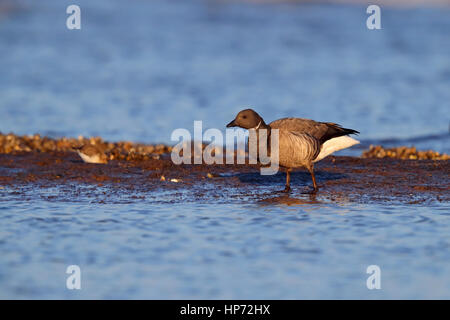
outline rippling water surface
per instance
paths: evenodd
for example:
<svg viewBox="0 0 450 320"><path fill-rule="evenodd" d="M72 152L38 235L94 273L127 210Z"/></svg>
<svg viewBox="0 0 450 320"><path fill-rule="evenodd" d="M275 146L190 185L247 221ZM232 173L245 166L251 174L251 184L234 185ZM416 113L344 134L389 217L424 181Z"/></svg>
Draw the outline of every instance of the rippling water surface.
<svg viewBox="0 0 450 320"><path fill-rule="evenodd" d="M450 239L450 214L448 205L417 206L385 205L357 205L349 203L308 203L268 205L257 203L244 205L200 203L158 205L141 201L119 204L98 204L87 201L75 202L58 202L35 200L27 202L4 199L0 204L0 247L2 255L0 262L0 298L258 298L450 298ZM76 292L65 289L66 267L73 264L79 265L82 271L82 290ZM366 286L366 267L373 264L380 266L382 273L382 290L368 290Z"/></svg>
<svg viewBox="0 0 450 320"><path fill-rule="evenodd" d="M99 135L106 139L169 143L172 130L181 127L191 129L194 120L204 120L204 127L223 128L243 106L252 106L268 120L286 116L298 116L337 122L360 131L363 142L390 145L409 145L449 152L450 50L450 11L446 9L382 9L382 31L368 31L365 26L365 8L356 6L220 4L196 1L79 1L82 12L82 31L69 31L65 27L67 1L21 1L22 5L0 14L0 131L24 134L40 133L57 136ZM58 195L59 189L40 189L28 200L21 199L21 192L0 185L0 298L426 298L450 298L450 206L446 203L425 206L375 203L362 205L344 202L312 202L307 199L278 203L168 203L137 199L104 204L81 198L53 201L51 195ZM82 271L82 291L70 291L65 288L66 266L78 264ZM368 290L366 268L374 263L382 269L382 290ZM163 192L151 196L165 198Z"/></svg>

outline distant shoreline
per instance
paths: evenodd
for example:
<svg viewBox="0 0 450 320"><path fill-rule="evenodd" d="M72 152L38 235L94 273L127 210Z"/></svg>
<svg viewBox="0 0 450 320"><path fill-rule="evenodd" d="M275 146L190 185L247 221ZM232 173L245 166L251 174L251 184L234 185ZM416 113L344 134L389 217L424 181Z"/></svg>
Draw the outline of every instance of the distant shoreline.
<svg viewBox="0 0 450 320"><path fill-rule="evenodd" d="M57 139L51 138L37 134L33 135L16 135L12 133L6 134L0 133L0 154L11 154L25 152L74 152L74 147L79 147L88 144L100 146L109 156L109 160L131 160L135 161L146 160L157 155L168 153L172 152L172 146L164 144L147 144L128 141L111 142L105 141L100 137L87 137L69 138L65 137ZM377 145L371 145L368 149L363 151L362 158L390 158L408 160L450 160L450 155L444 154L431 150L422 151L412 147L401 146L389 148Z"/></svg>

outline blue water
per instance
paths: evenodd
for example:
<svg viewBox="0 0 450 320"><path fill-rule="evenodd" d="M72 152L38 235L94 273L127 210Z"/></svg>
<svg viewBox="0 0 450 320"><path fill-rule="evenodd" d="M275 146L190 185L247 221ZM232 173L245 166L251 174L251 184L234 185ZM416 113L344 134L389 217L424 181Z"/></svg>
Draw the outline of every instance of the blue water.
<svg viewBox="0 0 450 320"><path fill-rule="evenodd" d="M2 258L0 262L0 298L225 298L297 299L322 298L450 298L450 214L448 205L406 206L385 204L373 205L361 205L349 203L323 203L290 205L267 205L263 203L242 204L186 203L170 204L141 200L119 204L99 204L87 199L61 203L48 200L23 201L11 199L1 190L2 196L0 222L1 226L0 245ZM66 267L75 264L81 268L81 290L66 290ZM381 290L368 290L366 286L366 267L377 264L381 270ZM41 197L47 193L40 190Z"/></svg>
<svg viewBox="0 0 450 320"><path fill-rule="evenodd" d="M400 9L382 8L382 30L370 31L365 27L365 6L224 4L211 1L77 1L82 11L82 30L68 31L65 26L67 1L16 1L10 11L0 10L0 131L22 134L38 133L53 136L99 135L106 139L169 143L172 129L193 127L193 120L203 120L204 127L223 128L242 107L252 106L268 121L289 115L336 122L361 131L360 139L366 144L411 145L449 153L450 61L450 10L446 8L420 8ZM0 298L407 298L450 298L450 204L431 202L428 206L393 203L356 204L341 200L332 202L319 198L316 204L304 201L289 205L232 200L219 204L212 200L170 203L178 196L159 192L136 199L127 194L113 203L83 196L69 201L52 200L62 191L57 188L35 190L0 186ZM366 289L366 267L375 263L382 269L381 291ZM80 265L82 272L82 290L66 290L67 265Z"/></svg>
<svg viewBox="0 0 450 320"><path fill-rule="evenodd" d="M53 1L19 1L24 5L0 17L0 112L0 131L24 134L40 133L55 136L101 135L104 139L170 143L171 132L178 127L192 129L194 120L204 120L204 127L223 128L242 107L252 106L268 121L287 116L295 116L335 122L361 131L360 139L406 139L431 135L442 136L446 139L427 139L418 146L449 152L450 66L450 9L382 9L382 30L372 31L367 29L365 7L355 6L220 4L214 1L78 1L82 14L82 30L66 29L66 8L72 1Z"/></svg>

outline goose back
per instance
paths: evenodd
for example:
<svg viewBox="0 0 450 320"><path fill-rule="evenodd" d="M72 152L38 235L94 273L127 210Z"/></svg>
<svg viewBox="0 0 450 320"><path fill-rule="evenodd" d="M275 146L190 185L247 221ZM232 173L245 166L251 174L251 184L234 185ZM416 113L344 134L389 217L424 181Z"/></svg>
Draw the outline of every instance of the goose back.
<svg viewBox="0 0 450 320"><path fill-rule="evenodd" d="M350 129L344 128L337 124L328 122L318 122L313 120L300 118L284 118L273 121L269 124L270 128L287 130L293 132L303 133L307 133L315 138L322 144L326 141L333 138L342 136L350 134L359 133L358 131Z"/></svg>

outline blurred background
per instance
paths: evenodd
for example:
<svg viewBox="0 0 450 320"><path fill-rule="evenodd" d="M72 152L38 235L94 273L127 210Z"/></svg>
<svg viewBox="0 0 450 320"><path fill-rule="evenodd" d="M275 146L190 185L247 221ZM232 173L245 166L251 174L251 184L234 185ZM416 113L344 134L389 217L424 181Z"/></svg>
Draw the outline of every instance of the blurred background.
<svg viewBox="0 0 450 320"><path fill-rule="evenodd" d="M364 147L371 143L389 145L412 145L449 153L450 61L450 1L369 1L381 6L381 30L368 30L366 25L368 1L247 1L185 0L181 1L143 0L50 1L0 0L0 132L7 133L48 135L52 137L71 136L100 136L108 140L129 140L148 143L170 143L170 133L177 128L192 129L194 120L203 120L204 128L214 127L223 129L241 108L251 107L258 111L268 122L281 117L292 116L335 122L360 131ZM81 30L67 30L66 25L66 7L75 3L81 7Z"/></svg>
<svg viewBox="0 0 450 320"><path fill-rule="evenodd" d="M4 133L47 135L51 137L100 136L108 141L127 140L148 143L169 143L173 129L186 128L192 132L194 120L203 120L203 128L224 128L240 109L252 106L268 122L288 115L335 122L360 131L361 146L344 151L357 156L370 144L389 146L408 145L450 153L449 125L450 95L450 1L369 1L381 6L381 30L367 30L367 1L320 1L93 0L0 0L0 131ZM361 203L348 200L344 194L335 198L320 192L316 202L294 191L286 206L283 197L271 204L238 198L197 200L198 190L168 188L133 190L87 183L10 185L4 178L0 184L0 298L17 299L29 298L248 299L350 298L355 299L441 299L450 298L449 204L438 197L425 202L396 203L381 195L379 202L361 198ZM82 268L82 290L67 290L65 269L74 263ZM368 290L366 268L373 263L382 268L382 290ZM72 3L81 7L81 30L66 29L67 8ZM282 185L255 184L255 193L270 195ZM218 187L206 179L201 184L205 189ZM296 177L297 190L307 186ZM115 189L110 202L101 199ZM445 193L446 175L442 171L442 189ZM429 172L439 178L440 170ZM11 173L11 167L0 167Z"/></svg>

